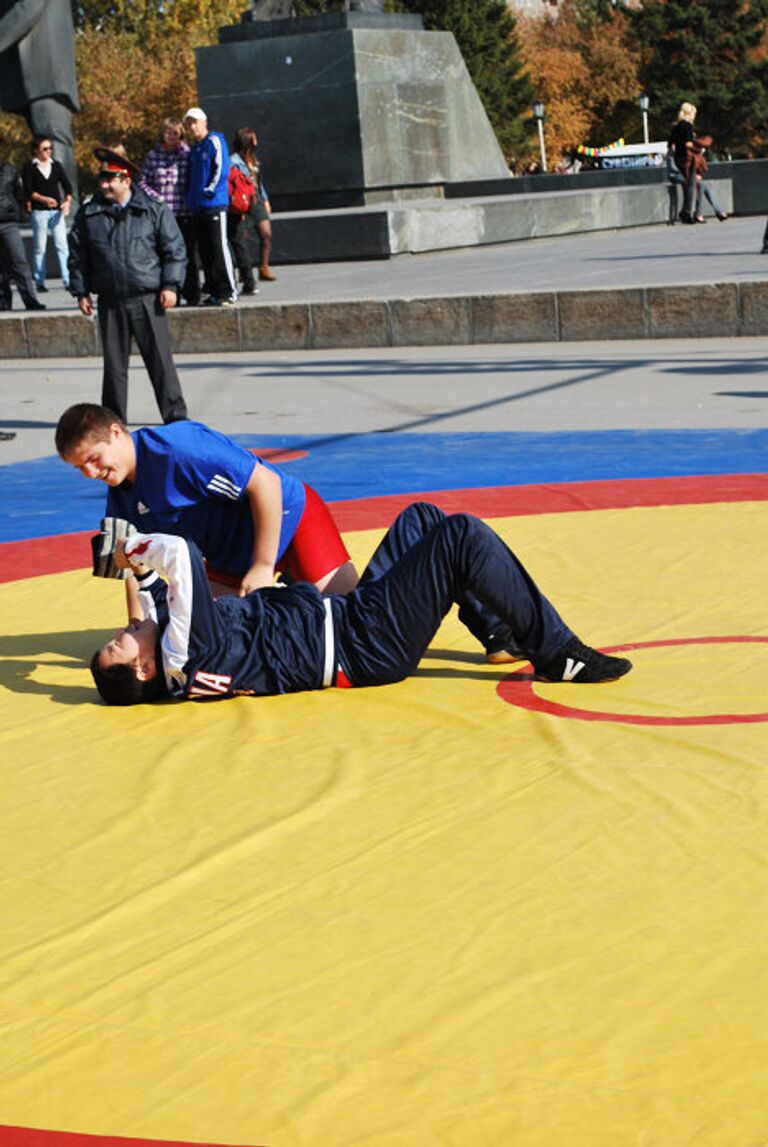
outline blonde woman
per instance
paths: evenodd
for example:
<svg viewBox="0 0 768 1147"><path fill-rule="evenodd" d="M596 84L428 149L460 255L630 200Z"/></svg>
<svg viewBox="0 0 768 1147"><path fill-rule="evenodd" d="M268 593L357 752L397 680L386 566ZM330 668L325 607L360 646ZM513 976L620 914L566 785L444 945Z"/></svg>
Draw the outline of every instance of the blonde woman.
<svg viewBox="0 0 768 1147"><path fill-rule="evenodd" d="M694 126L697 110L696 106L689 102L683 102L680 107L676 122L671 131L668 144L674 163L684 180L684 196L683 207L679 217L683 223L695 224L694 208L696 193L696 174L693 159L693 143L696 134Z"/></svg>

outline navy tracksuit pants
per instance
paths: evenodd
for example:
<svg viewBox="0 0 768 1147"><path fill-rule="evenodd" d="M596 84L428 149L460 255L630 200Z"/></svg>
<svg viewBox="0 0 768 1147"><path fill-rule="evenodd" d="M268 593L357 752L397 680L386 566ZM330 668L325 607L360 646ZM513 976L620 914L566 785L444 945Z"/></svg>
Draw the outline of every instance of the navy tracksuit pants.
<svg viewBox="0 0 768 1147"><path fill-rule="evenodd" d="M464 514L448 516L432 504L416 503L400 514L373 556L356 590L346 597L333 597L332 602L339 663L353 685L376 685L400 680L413 672L453 602L460 605L460 617L476 636L493 631L499 619L511 629L516 644L536 666L543 666L559 652L573 634L548 600L544 597L518 559L495 532L477 518Z"/></svg>

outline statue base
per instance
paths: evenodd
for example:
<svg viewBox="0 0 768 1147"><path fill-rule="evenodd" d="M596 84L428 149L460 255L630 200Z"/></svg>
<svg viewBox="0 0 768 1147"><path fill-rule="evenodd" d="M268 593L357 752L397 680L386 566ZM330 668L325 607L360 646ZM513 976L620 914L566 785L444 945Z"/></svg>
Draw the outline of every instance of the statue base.
<svg viewBox="0 0 768 1147"><path fill-rule="evenodd" d="M509 177L508 167L451 32L423 31L421 17L358 11L288 20L262 21L244 19L238 26L220 29L220 44L196 51L199 98L212 127L231 139L241 126L253 126L257 132L266 185L274 207L281 210L347 207L412 196L441 195L445 184Z"/></svg>

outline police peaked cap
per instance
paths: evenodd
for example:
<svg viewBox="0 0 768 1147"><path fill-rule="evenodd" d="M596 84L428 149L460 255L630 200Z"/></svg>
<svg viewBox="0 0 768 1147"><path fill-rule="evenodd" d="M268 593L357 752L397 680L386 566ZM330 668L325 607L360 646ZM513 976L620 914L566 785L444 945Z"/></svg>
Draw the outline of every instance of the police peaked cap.
<svg viewBox="0 0 768 1147"><path fill-rule="evenodd" d="M100 163L100 172L113 173L127 173L133 178L140 176L140 168L129 159L123 148L110 148L101 146L94 149L93 155Z"/></svg>

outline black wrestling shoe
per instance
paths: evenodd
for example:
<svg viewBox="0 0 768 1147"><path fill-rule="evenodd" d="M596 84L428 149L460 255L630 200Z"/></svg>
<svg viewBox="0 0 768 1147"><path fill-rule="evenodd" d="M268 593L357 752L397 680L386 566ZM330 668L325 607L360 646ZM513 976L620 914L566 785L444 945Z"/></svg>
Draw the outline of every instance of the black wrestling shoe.
<svg viewBox="0 0 768 1147"><path fill-rule="evenodd" d="M526 659L524 653L517 648L510 629L502 624L494 633L488 635L485 645L485 657L487 662L491 664L504 664Z"/></svg>
<svg viewBox="0 0 768 1147"><path fill-rule="evenodd" d="M553 682L597 683L616 680L630 671L632 664L628 659L606 655L583 644L577 637L570 639L560 652L552 661L540 666L534 666L537 678Z"/></svg>

